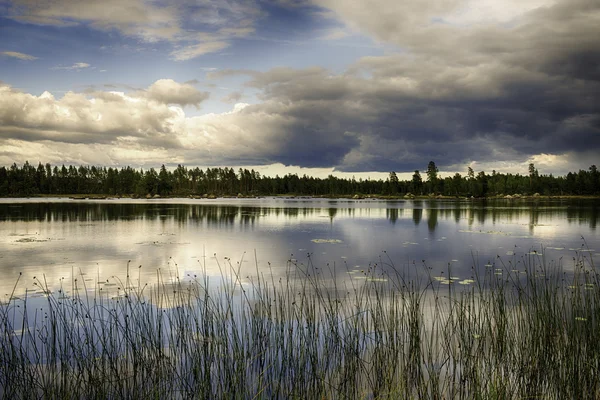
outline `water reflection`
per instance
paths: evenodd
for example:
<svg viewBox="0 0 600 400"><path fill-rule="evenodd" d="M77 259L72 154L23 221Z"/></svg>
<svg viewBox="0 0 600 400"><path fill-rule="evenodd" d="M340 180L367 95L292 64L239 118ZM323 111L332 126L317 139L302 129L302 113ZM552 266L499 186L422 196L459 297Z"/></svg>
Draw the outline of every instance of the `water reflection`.
<svg viewBox="0 0 600 400"><path fill-rule="evenodd" d="M428 210L428 218L427 223L429 231L431 232L435 231L435 229L438 223L437 221L438 219L438 209L436 208L432 208Z"/></svg>
<svg viewBox="0 0 600 400"><path fill-rule="evenodd" d="M585 237L590 250L600 250L600 244L595 231L598 220L599 200L448 201L444 200L375 201L284 199L198 201L186 200L134 201L14 201L0 200L0 295L8 293L20 271L29 277L44 274L53 287L82 273L90 280L101 281L122 275L128 260L135 266L142 265L140 281L154 281L158 269L168 276L183 276L206 268L209 275L219 276L223 271L223 257L229 257L242 276L255 275L258 271L281 276L291 260L330 268L337 281L344 282L350 276L347 271L361 271L377 263L392 270L417 270L415 261L424 260L441 274L451 262L453 273L462 278L472 275L471 267L482 267L499 255L505 257L510 253L526 254L532 249L549 248L549 258L556 259L581 249L581 236Z"/></svg>
<svg viewBox="0 0 600 400"><path fill-rule="evenodd" d="M389 221L393 224L395 224L399 217L402 213L404 209L390 208L386 210L386 216Z"/></svg>
<svg viewBox="0 0 600 400"><path fill-rule="evenodd" d="M412 218L415 225L419 225L422 218L423 210L424 209L418 208L414 208L412 212Z"/></svg>
<svg viewBox="0 0 600 400"><path fill-rule="evenodd" d="M205 203L199 204L173 204L162 202L133 203L121 202L41 202L16 203L0 202L0 221L79 222L104 221L117 221L131 219L171 219L179 223L202 222L219 225L224 225L237 223L251 224L262 218L276 216L284 216L290 218L300 218L328 216L331 220L339 218L370 215L380 218L384 209L385 217L393 224L404 217L404 210L410 210L414 224L419 225L426 209L427 225L430 231L435 231L439 219L459 221L466 220L469 225L492 223L521 223L526 219L529 226L533 227L540 224L540 219L561 219L578 224L588 224L591 229L595 229L598 223L600 205L598 200L532 200L519 202L498 200L490 201L445 201L435 200L425 201L419 200L389 203L382 208L380 201L374 209L372 203L365 206L360 204L350 207L331 201L327 207L302 204L279 204L274 200L267 206L256 205L218 204Z"/></svg>

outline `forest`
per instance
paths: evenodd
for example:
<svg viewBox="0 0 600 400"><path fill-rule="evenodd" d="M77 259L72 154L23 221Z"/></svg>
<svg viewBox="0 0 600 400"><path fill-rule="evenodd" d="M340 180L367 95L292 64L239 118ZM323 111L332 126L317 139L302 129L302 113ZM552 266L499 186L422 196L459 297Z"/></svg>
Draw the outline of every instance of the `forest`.
<svg viewBox="0 0 600 400"><path fill-rule="evenodd" d="M257 171L239 168L237 172L232 168L190 168L180 165L173 169L168 169L163 165L158 169L135 169L128 166L120 168L93 166L55 166L39 163L37 167L26 162L20 168L15 162L11 167L0 166L0 197L22 197L46 195L100 195L141 197L146 196L253 196L276 195L331 196L373 196L438 195L456 197L485 197L520 194L525 195L600 195L600 173L594 164L587 170L581 170L562 176L540 174L533 164L529 164L528 174L499 173L494 170L489 174L483 171L476 173L468 166L465 175L441 176L434 162L430 161L425 171L415 170L411 180L399 180L395 172L390 172L387 179L370 180L341 178L331 175L326 178L317 178L304 175L290 174L272 177L262 176Z"/></svg>

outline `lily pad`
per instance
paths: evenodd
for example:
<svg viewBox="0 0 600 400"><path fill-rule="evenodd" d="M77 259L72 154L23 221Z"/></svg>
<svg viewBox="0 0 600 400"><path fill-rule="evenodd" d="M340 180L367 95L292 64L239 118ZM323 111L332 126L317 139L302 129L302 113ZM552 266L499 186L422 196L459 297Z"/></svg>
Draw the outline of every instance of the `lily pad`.
<svg viewBox="0 0 600 400"><path fill-rule="evenodd" d="M343 241L338 239L322 239L316 238L318 239L312 239L311 242L318 243L329 243L336 244L343 243Z"/></svg>

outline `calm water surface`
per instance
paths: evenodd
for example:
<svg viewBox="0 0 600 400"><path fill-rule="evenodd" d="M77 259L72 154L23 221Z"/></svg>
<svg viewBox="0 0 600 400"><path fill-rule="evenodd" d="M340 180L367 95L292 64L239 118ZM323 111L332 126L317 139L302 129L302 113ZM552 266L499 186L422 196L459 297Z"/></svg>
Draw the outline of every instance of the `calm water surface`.
<svg viewBox="0 0 600 400"><path fill-rule="evenodd" d="M129 263L131 274L143 283L156 284L158 274L165 280L197 274L204 269L211 277L236 269L244 277L261 273L277 277L290 270L310 263L334 274L336 280L344 281L375 264L381 269L414 275L423 269L423 262L437 274L450 268L453 276L468 278L473 274L472 267L483 270L486 264L521 260L525 257L536 257L543 249L547 260L561 260L567 269L573 266L573 257L578 253L599 264L600 260L595 250L600 250L600 236L597 231L600 200L401 200L395 201L262 198L246 199L189 200L183 199L126 200L0 199L0 295L5 301L21 272L21 283L16 294L32 288L33 276L45 280L49 288L70 287L74 278L91 288L100 283L114 285L114 277L124 278Z"/></svg>

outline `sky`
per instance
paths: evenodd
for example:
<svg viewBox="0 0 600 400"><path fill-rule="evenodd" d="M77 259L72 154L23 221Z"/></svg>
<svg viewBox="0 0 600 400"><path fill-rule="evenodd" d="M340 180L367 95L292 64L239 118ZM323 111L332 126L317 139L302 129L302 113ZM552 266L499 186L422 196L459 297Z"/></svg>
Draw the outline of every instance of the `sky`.
<svg viewBox="0 0 600 400"><path fill-rule="evenodd" d="M433 160L443 176L468 170L527 174L532 161L542 174L562 175L600 163L600 2L596 0L268 0L151 0L0 0L0 165L29 163L148 167L184 165L188 167L249 167L268 175L291 173L326 176L385 178L392 170L408 180L414 170L424 171Z"/></svg>

